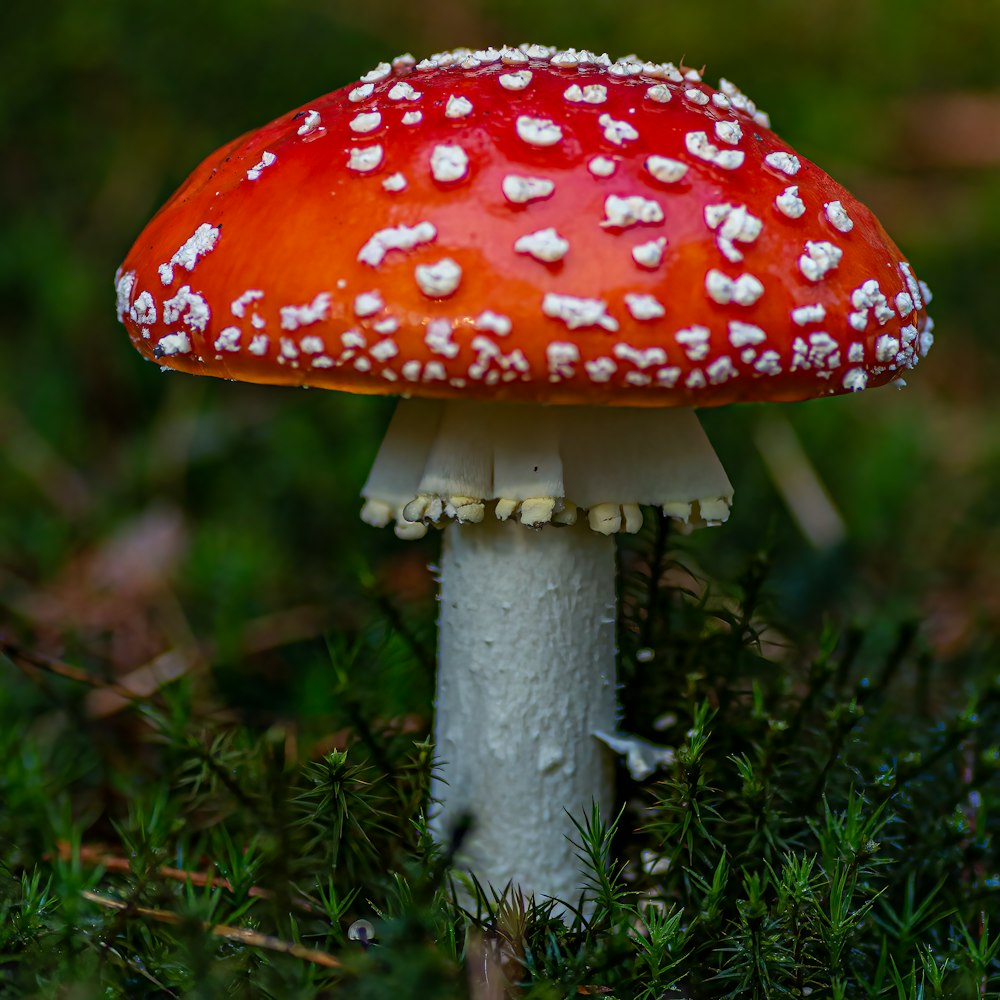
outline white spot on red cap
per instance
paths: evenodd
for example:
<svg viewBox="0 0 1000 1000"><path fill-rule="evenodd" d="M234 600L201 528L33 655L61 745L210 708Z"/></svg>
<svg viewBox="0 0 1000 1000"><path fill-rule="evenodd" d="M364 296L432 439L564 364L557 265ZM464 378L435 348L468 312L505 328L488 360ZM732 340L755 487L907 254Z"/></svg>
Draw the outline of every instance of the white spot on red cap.
<svg viewBox="0 0 1000 1000"><path fill-rule="evenodd" d="M763 374L770 375L777 375L781 373L780 356L778 352L773 350L768 350L761 353L761 354L754 364L754 369Z"/></svg>
<svg viewBox="0 0 1000 1000"><path fill-rule="evenodd" d="M398 355L399 349L395 342L390 339L385 339L379 341L370 348L369 353L378 363L383 363Z"/></svg>
<svg viewBox="0 0 1000 1000"><path fill-rule="evenodd" d="M154 357L171 356L190 353L192 347L190 339L187 333L182 330L164 335L158 341L154 351Z"/></svg>
<svg viewBox="0 0 1000 1000"><path fill-rule="evenodd" d="M280 324L282 329L293 330L316 323L326 318L328 313L331 297L329 293L324 292L318 294L310 304L283 306L280 310Z"/></svg>
<svg viewBox="0 0 1000 1000"><path fill-rule="evenodd" d="M608 304L601 300L547 292L543 298L542 311L544 315L564 322L569 329L593 326L599 326L611 332L618 330L618 322L607 313Z"/></svg>
<svg viewBox="0 0 1000 1000"><path fill-rule="evenodd" d="M553 181L546 179L512 174L508 174L503 179L501 185L503 193L507 200L515 204L522 204L549 197L553 193L555 186Z"/></svg>
<svg viewBox="0 0 1000 1000"><path fill-rule="evenodd" d="M384 62L380 62L375 68L361 77L360 78L361 83L376 83L388 77L392 71L392 66L388 63Z"/></svg>
<svg viewBox="0 0 1000 1000"><path fill-rule="evenodd" d="M252 167L246 171L247 180L254 181L260 178L262 171L277 161L277 156L272 152L266 150L262 152L260 160Z"/></svg>
<svg viewBox="0 0 1000 1000"><path fill-rule="evenodd" d="M180 266L189 272L193 270L199 258L210 252L215 246L220 234L220 229L208 223L202 223L188 239L181 245L168 262L159 266L159 275L163 284L168 286L173 280L173 269L175 265Z"/></svg>
<svg viewBox="0 0 1000 1000"><path fill-rule="evenodd" d="M688 358L693 361L702 360L708 355L709 347L710 331L705 326L696 325L675 332L675 340L683 347Z"/></svg>
<svg viewBox="0 0 1000 1000"><path fill-rule="evenodd" d="M894 314L893 310L889 307L885 295L881 292L878 281L874 279L868 279L851 293L851 303L855 311L849 314L848 320L852 328L860 332L866 328L871 310L880 326L884 325Z"/></svg>
<svg viewBox="0 0 1000 1000"><path fill-rule="evenodd" d="M137 324L141 326L150 326L156 323L157 317L157 310L155 300L149 291L144 290L136 298L129 311L130 318Z"/></svg>
<svg viewBox="0 0 1000 1000"><path fill-rule="evenodd" d="M473 113L473 105L465 96L450 95L447 101L445 112L445 116L451 119L461 119L467 117Z"/></svg>
<svg viewBox="0 0 1000 1000"><path fill-rule="evenodd" d="M710 298L720 304L727 304L733 302L742 306L749 306L753 304L760 298L764 291L764 286L755 276L745 273L734 279L716 269L710 269L706 276L706 290Z"/></svg>
<svg viewBox="0 0 1000 1000"><path fill-rule="evenodd" d="M907 292L900 292L895 297L894 301L900 318L906 318L914 309L914 303L911 295Z"/></svg>
<svg viewBox="0 0 1000 1000"><path fill-rule="evenodd" d="M117 273L115 285L116 293L117 314L119 321L123 321L125 316L129 309L131 296L135 286L136 272L132 270Z"/></svg>
<svg viewBox="0 0 1000 1000"><path fill-rule="evenodd" d="M735 320L729 322L728 327L730 344L737 349L753 345L757 345L766 340L766 331L755 325Z"/></svg>
<svg viewBox="0 0 1000 1000"><path fill-rule="evenodd" d="M500 50L500 58L504 65L523 65L528 62L528 55L519 49L508 46L503 46Z"/></svg>
<svg viewBox="0 0 1000 1000"><path fill-rule="evenodd" d="M648 87L645 94L645 97L658 103L668 103L672 97L672 91L665 83L658 83Z"/></svg>
<svg viewBox="0 0 1000 1000"><path fill-rule="evenodd" d="M550 119L522 115L517 118L515 125L518 136L529 145L542 148L552 146L561 141L562 137L562 129Z"/></svg>
<svg viewBox="0 0 1000 1000"><path fill-rule="evenodd" d="M780 212L789 218L794 219L800 218L805 213L805 205L799 194L798 185L793 185L784 189L784 191L775 198L775 205Z"/></svg>
<svg viewBox="0 0 1000 1000"><path fill-rule="evenodd" d="M858 368L854 368L847 371L843 378L842 384L844 388L850 391L861 391L867 387L868 379L868 374L862 369Z"/></svg>
<svg viewBox="0 0 1000 1000"><path fill-rule="evenodd" d="M617 365L611 358L605 357L599 357L591 361L584 361L584 367L592 382L600 384L608 382L617 370Z"/></svg>
<svg viewBox="0 0 1000 1000"><path fill-rule="evenodd" d="M369 83L360 85L350 90L348 96L349 102L358 103L370 97L374 90L374 84Z"/></svg>
<svg viewBox="0 0 1000 1000"><path fill-rule="evenodd" d="M745 157L744 151L739 150L721 149L710 142L705 131L692 131L685 134L685 147L690 154L726 170L736 169L743 164Z"/></svg>
<svg viewBox="0 0 1000 1000"><path fill-rule="evenodd" d="M260 300L264 295L264 291L257 289L249 289L233 300L231 304L231 311L233 315L239 318L243 318L246 313L246 306L255 301Z"/></svg>
<svg viewBox="0 0 1000 1000"><path fill-rule="evenodd" d="M640 370L665 364L668 360L666 351L661 347L656 346L643 349L637 349L626 343L617 343L612 350L614 354L619 360L628 361Z"/></svg>
<svg viewBox="0 0 1000 1000"><path fill-rule="evenodd" d="M409 126L418 124L423 120L423 114L419 111L409 111L404 113L401 120L403 125Z"/></svg>
<svg viewBox="0 0 1000 1000"><path fill-rule="evenodd" d="M405 175L399 171L386 177L382 182L382 186L387 192L394 193L400 192L406 189L408 185Z"/></svg>
<svg viewBox="0 0 1000 1000"><path fill-rule="evenodd" d="M469 167L469 159L467 154L460 145L440 144L434 147L431 154L430 162L432 175L435 180L444 183L451 183L462 179L467 176Z"/></svg>
<svg viewBox="0 0 1000 1000"><path fill-rule="evenodd" d="M825 331L816 331L808 335L808 348L801 338L795 338L793 345L794 354L792 368L793 372L797 367L809 368L813 366L819 369L833 369L840 365L839 343ZM818 377L827 378L832 374L828 371L817 371ZM802 357L802 351L807 351L806 357Z"/></svg>
<svg viewBox="0 0 1000 1000"><path fill-rule="evenodd" d="M570 342L553 341L546 347L546 357L551 381L558 381L562 378L570 378L574 376L576 363L580 361L580 352L576 345Z"/></svg>
<svg viewBox="0 0 1000 1000"><path fill-rule="evenodd" d="M716 135L719 140L728 144L735 145L742 139L743 132L739 122L735 119L728 121L720 121L716 122L714 128Z"/></svg>
<svg viewBox="0 0 1000 1000"><path fill-rule="evenodd" d="M837 267L843 255L843 251L833 244L827 241L805 241L805 253L799 257L798 264L800 270L807 279L814 282L818 282L831 270Z"/></svg>
<svg viewBox="0 0 1000 1000"><path fill-rule="evenodd" d="M831 225L839 231L845 233L850 231L854 228L854 223L839 199L825 204L824 209L827 218Z"/></svg>
<svg viewBox="0 0 1000 1000"><path fill-rule="evenodd" d="M900 343L899 339L887 334L883 334L876 338L874 346L876 359L881 362L887 362L895 360L896 355L900 349Z"/></svg>
<svg viewBox="0 0 1000 1000"><path fill-rule="evenodd" d="M490 310L486 310L477 317L474 323L475 329L488 331L500 336L507 336L511 332L512 326L511 320L506 315L498 314Z"/></svg>
<svg viewBox="0 0 1000 1000"><path fill-rule="evenodd" d="M759 124L765 127L769 127L769 118L765 113L758 110L754 102L747 97L738 87L723 77L719 82L719 89L729 99L731 106L748 114Z"/></svg>
<svg viewBox="0 0 1000 1000"><path fill-rule="evenodd" d="M803 326L816 322L820 322L825 318L826 314L825 307L821 304L810 304L801 306L792 309L791 314L792 321L797 325Z"/></svg>
<svg viewBox="0 0 1000 1000"><path fill-rule="evenodd" d="M388 99L396 102L403 101L417 101L422 97L422 93L415 90L412 85L404 81L399 81L388 92Z"/></svg>
<svg viewBox="0 0 1000 1000"><path fill-rule="evenodd" d="M669 157L657 155L649 155L645 161L645 167L651 176L662 183L671 184L679 182L689 170L688 166L680 161Z"/></svg>
<svg viewBox="0 0 1000 1000"><path fill-rule="evenodd" d="M625 293L624 300L627 308L632 317L639 321L647 321L662 318L665 314L665 309L661 302L652 295L636 293Z"/></svg>
<svg viewBox="0 0 1000 1000"><path fill-rule="evenodd" d="M200 294L193 292L189 285L183 285L172 298L164 301L163 306L163 322L169 325L179 320L194 329L201 331L205 330L211 314L208 304Z"/></svg>
<svg viewBox="0 0 1000 1000"><path fill-rule="evenodd" d="M554 54L551 59L552 65L562 69L572 69L578 67L582 61L586 61L586 59L581 59L581 56L574 47L568 49L559 51Z"/></svg>
<svg viewBox="0 0 1000 1000"><path fill-rule="evenodd" d="M925 321L925 328L920 332L918 348L921 356L926 356L933 345L934 341L933 330L933 320L928 316Z"/></svg>
<svg viewBox="0 0 1000 1000"><path fill-rule="evenodd" d="M615 160L599 155L592 158L588 162L588 169L591 174L597 177L608 177L614 174L616 167Z"/></svg>
<svg viewBox="0 0 1000 1000"><path fill-rule="evenodd" d="M449 321L442 319L435 319L429 323L425 333L424 341L428 348L434 353L450 359L456 357L459 352L459 345L452 340L452 327Z"/></svg>
<svg viewBox="0 0 1000 1000"><path fill-rule="evenodd" d="M376 291L362 293L356 296L354 302L354 314L360 318L365 318L375 315L383 309L385 304L383 299L380 293Z"/></svg>
<svg viewBox="0 0 1000 1000"><path fill-rule="evenodd" d="M801 164L797 156L784 152L780 151L769 153L764 157L764 161L767 165L780 172L790 176L794 175L799 171Z"/></svg>
<svg viewBox="0 0 1000 1000"><path fill-rule="evenodd" d="M509 91L520 91L525 89L530 83L532 79L532 74L530 70L521 70L514 72L500 75L498 79L501 87Z"/></svg>
<svg viewBox="0 0 1000 1000"><path fill-rule="evenodd" d="M706 205L704 213L705 220L708 227L716 231L717 245L726 258L732 262L737 263L743 260L743 254L735 245L735 241L748 244L754 242L762 231L763 221L750 213L745 205L734 206L728 203Z"/></svg>
<svg viewBox="0 0 1000 1000"><path fill-rule="evenodd" d="M607 88L599 84L593 84L582 86L574 83L564 91L563 98L571 103L585 103L595 105L605 103L607 99Z"/></svg>
<svg viewBox="0 0 1000 1000"><path fill-rule="evenodd" d="M381 165L384 154L383 148L379 143L369 146L350 149L347 166L350 170L363 173L374 171Z"/></svg>
<svg viewBox="0 0 1000 1000"><path fill-rule="evenodd" d="M240 329L235 326L230 326L225 328L220 332L213 345L216 351L237 352L240 350L240 343L242 334Z"/></svg>
<svg viewBox="0 0 1000 1000"><path fill-rule="evenodd" d="M265 334L257 334L253 336L248 347L249 352L257 356L263 356L268 352L269 346L269 337Z"/></svg>
<svg viewBox="0 0 1000 1000"><path fill-rule="evenodd" d="M664 217L662 207L657 201L636 195L626 196L610 195L605 200L605 218L600 224L605 227L627 228L635 225L661 222Z"/></svg>
<svg viewBox="0 0 1000 1000"><path fill-rule="evenodd" d="M417 265L414 272L417 283L423 293L431 298L443 298L452 294L459 286L462 275L462 270L459 264L450 258L444 258L433 264Z"/></svg>
<svg viewBox="0 0 1000 1000"><path fill-rule="evenodd" d="M630 123L612 118L609 114L602 114L597 121L603 130L604 137L613 144L621 146L627 141L632 141L638 139L639 133Z"/></svg>
<svg viewBox="0 0 1000 1000"><path fill-rule="evenodd" d="M689 88L684 92L684 96L687 101L698 106L703 106L709 103L709 97L705 92L698 88Z"/></svg>
<svg viewBox="0 0 1000 1000"><path fill-rule="evenodd" d="M380 127L382 120L381 114L377 111L366 113L361 113L355 116L348 125L353 132L364 134L371 133Z"/></svg>
<svg viewBox="0 0 1000 1000"><path fill-rule="evenodd" d="M637 245L632 248L631 254L636 263L645 268L654 269L661 264L667 241L665 237L660 237L654 240Z"/></svg>
<svg viewBox="0 0 1000 1000"><path fill-rule="evenodd" d="M675 82L682 82L683 78L675 65L670 62L658 63L660 64L650 63L643 64L643 74L653 79L668 80Z"/></svg>
<svg viewBox="0 0 1000 1000"><path fill-rule="evenodd" d="M730 379L738 376L738 372L729 356L724 355L717 358L705 368L709 383L715 385L724 383Z"/></svg>
<svg viewBox="0 0 1000 1000"><path fill-rule="evenodd" d="M915 279L909 264L905 262L901 262L899 266L902 273L908 290L915 307L919 310L922 306L920 282Z"/></svg>
<svg viewBox="0 0 1000 1000"><path fill-rule="evenodd" d="M357 260L373 267L379 266L389 252L395 250L406 251L434 241L437 236L436 226L427 221L422 221L413 226L401 225L380 230L373 234L357 254Z"/></svg>
<svg viewBox="0 0 1000 1000"><path fill-rule="evenodd" d="M305 113L301 124L297 130L299 136L306 137L315 134L320 134L326 130L321 127L321 117L320 113L311 109Z"/></svg>
<svg viewBox="0 0 1000 1000"><path fill-rule="evenodd" d="M554 228L550 227L519 237L514 244L514 252L527 254L540 261L550 263L561 260L569 250L569 242L558 234Z"/></svg>
<svg viewBox="0 0 1000 1000"><path fill-rule="evenodd" d="M534 43L525 43L519 46L520 50L527 56L531 58L546 61L551 60L558 50L553 46L546 46Z"/></svg>

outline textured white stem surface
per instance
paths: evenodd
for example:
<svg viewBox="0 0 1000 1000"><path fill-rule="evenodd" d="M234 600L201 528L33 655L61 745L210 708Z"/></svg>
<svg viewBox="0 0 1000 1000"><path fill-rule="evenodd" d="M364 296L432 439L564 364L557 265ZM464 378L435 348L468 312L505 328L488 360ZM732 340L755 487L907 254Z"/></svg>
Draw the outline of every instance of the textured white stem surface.
<svg viewBox="0 0 1000 1000"><path fill-rule="evenodd" d="M441 572L439 663L436 709L436 745L440 766L431 794L440 803L434 823L438 837L445 840L458 818L467 813L474 823L457 862L498 891L511 881L528 893L575 901L583 883L572 839L579 840L568 814L581 821L596 799L607 819L613 806L612 753L592 735L594 731L614 732L616 721L615 668L615 541L580 524L538 530L488 517L480 524L449 524L445 530Z"/></svg>

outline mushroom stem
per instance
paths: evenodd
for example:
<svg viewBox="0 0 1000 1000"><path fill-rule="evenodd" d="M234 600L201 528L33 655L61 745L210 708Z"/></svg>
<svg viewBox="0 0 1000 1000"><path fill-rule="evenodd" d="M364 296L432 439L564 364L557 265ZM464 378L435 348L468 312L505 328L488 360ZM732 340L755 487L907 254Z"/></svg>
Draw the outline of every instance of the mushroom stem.
<svg viewBox="0 0 1000 1000"><path fill-rule="evenodd" d="M613 538L591 530L585 522L537 530L490 517L478 524L448 524L442 553L436 727L438 769L431 792L436 803L435 830L443 838L463 815L473 822L457 862L498 892L511 882L534 894L575 902L582 884L573 819L582 820L595 800L607 816L613 805L613 768L610 750L592 734L615 730L615 544Z"/></svg>
<svg viewBox="0 0 1000 1000"><path fill-rule="evenodd" d="M596 801L607 816L613 801L609 750L593 735L615 733L615 534L640 530L643 504L655 505L687 527L724 522L731 506L732 488L693 411L414 400L401 401L364 488L363 520L378 526L394 521L400 537L419 537L430 523L443 526L436 738L440 769L432 787L437 835L444 839L461 815L471 815L474 826L458 862L498 892L512 882L524 891L574 902L584 881L573 845L574 824Z"/></svg>

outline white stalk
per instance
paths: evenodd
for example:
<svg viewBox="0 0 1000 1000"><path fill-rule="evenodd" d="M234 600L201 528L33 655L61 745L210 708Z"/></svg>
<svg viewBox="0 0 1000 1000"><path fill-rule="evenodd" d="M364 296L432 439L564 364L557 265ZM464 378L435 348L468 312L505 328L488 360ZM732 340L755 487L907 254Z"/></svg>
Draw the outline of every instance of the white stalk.
<svg viewBox="0 0 1000 1000"><path fill-rule="evenodd" d="M615 533L637 531L642 523L641 505L655 505L688 527L719 523L728 517L733 490L693 411L538 406L459 401L405 400L400 403L363 491L363 520L379 526L393 521L400 537L419 537L430 523L446 527L442 560L436 740L440 769L432 787L437 835L445 840L459 816L470 815L474 825L457 861L488 887L500 892L511 882L526 892L575 902L584 881L575 852L573 819L582 820L595 800L609 819L613 801L609 745L635 757L637 742L615 733Z"/></svg>
<svg viewBox="0 0 1000 1000"><path fill-rule="evenodd" d="M573 841L579 842L571 817L582 822L595 800L609 818L614 801L612 752L592 734L615 730L615 546L613 538L591 531L585 523L539 530L490 518L479 524L450 524L445 530L441 574L436 739L439 768L432 786L432 799L439 801L434 826L443 840L461 816L470 816L473 825L457 861L498 892L511 882L534 894L576 902L583 880Z"/></svg>

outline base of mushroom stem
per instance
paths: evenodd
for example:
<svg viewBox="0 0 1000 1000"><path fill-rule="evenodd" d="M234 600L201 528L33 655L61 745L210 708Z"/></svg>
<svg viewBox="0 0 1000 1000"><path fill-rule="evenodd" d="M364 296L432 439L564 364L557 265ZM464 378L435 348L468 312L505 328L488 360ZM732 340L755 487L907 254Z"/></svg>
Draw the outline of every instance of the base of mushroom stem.
<svg viewBox="0 0 1000 1000"><path fill-rule="evenodd" d="M615 655L615 540L578 525L534 533L514 524L488 520L475 524L450 523L445 530L442 556L435 736L438 765L432 784L432 827L438 839L447 844L456 825L467 816L473 823L456 859L457 866L475 875L486 890L500 893L511 883L527 894L577 903L584 879L573 818L582 823L596 801L608 820L613 806L613 764L611 751L593 735L616 728Z"/></svg>
<svg viewBox="0 0 1000 1000"><path fill-rule="evenodd" d="M646 409L536 405L411 399L400 401L362 493L366 501L361 518L378 527L394 522L397 535L410 538L423 536L428 525L454 521L476 524L487 519L516 520L530 527L573 524L585 510L590 527L599 533L636 532L642 525L641 505L652 505L689 527L717 524L727 520L732 500L732 487L692 409Z"/></svg>

